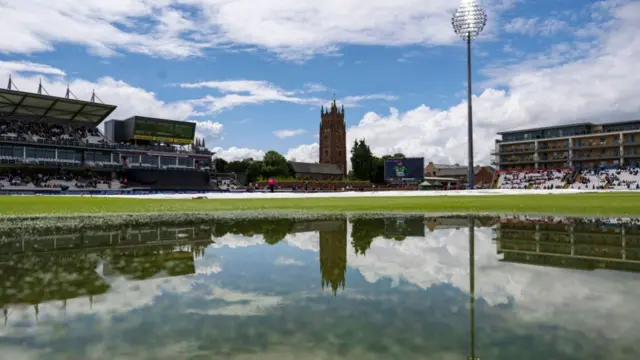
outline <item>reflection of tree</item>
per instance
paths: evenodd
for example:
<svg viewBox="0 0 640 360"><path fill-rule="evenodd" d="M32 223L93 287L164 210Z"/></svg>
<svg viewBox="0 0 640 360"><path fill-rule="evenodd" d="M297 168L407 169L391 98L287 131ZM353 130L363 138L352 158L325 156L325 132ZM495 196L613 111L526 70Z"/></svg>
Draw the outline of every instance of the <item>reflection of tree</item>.
<svg viewBox="0 0 640 360"><path fill-rule="evenodd" d="M381 237L392 240L399 241L404 241L406 237L398 234L392 235L386 234L385 226L385 218L356 218L352 220L353 227L352 228L352 239L351 243L357 255L358 254L365 255L366 251L370 248L373 240L377 237Z"/></svg>
<svg viewBox="0 0 640 360"><path fill-rule="evenodd" d="M366 251L369 249L374 238L384 235L385 225L385 220L382 218L361 218L352 220L352 239L351 243L354 249L356 254L365 255Z"/></svg>
<svg viewBox="0 0 640 360"><path fill-rule="evenodd" d="M110 286L95 270L100 260L98 256L87 256L80 254L61 256L47 256L43 254L35 255L17 256L0 264L0 304L6 304L31 304L35 305L43 302L67 299L90 295L97 295L106 293Z"/></svg>
<svg viewBox="0 0 640 360"><path fill-rule="evenodd" d="M337 231L320 231L320 268L322 280L322 288L330 287L335 295L338 289L345 286L345 278L347 263L347 228L345 220Z"/></svg>
<svg viewBox="0 0 640 360"><path fill-rule="evenodd" d="M159 275L174 276L186 275L195 273L195 267L193 254L189 251L171 251L174 249L159 249L145 249L114 253L106 264L104 270L105 275L120 274L127 276L129 279L142 280L151 278Z"/></svg>
<svg viewBox="0 0 640 360"><path fill-rule="evenodd" d="M265 242L272 245L277 243L282 240L292 231L295 221L291 219L279 218L265 218L261 219L247 219L217 222L213 232L215 237L221 237L227 234L234 234L246 236L263 235Z"/></svg>

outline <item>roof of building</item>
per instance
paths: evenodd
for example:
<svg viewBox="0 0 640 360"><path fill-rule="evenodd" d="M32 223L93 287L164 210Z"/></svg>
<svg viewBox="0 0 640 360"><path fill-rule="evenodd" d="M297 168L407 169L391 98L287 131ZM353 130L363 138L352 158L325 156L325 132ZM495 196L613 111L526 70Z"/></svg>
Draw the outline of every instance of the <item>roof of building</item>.
<svg viewBox="0 0 640 360"><path fill-rule="evenodd" d="M14 90L0 89L0 116L23 115L34 117L88 124L94 125L98 125L112 113L116 108L116 106L99 103L56 97L47 95L30 93Z"/></svg>
<svg viewBox="0 0 640 360"><path fill-rule="evenodd" d="M561 129L570 127L583 126L593 126L594 124L590 122L586 122L584 123L577 123L561 125L557 125L545 127L531 128L522 128L524 129L506 131L496 133L499 135L513 134L525 132L540 131L546 130Z"/></svg>
<svg viewBox="0 0 640 360"><path fill-rule="evenodd" d="M342 175L343 172L337 165L333 164L307 163L301 162L290 162L291 165L295 173L317 174L332 175Z"/></svg>
<svg viewBox="0 0 640 360"><path fill-rule="evenodd" d="M561 125L557 125L545 127L533 128L527 128L516 130L511 130L497 133L498 135L513 134L525 132L541 131L546 130L561 129L580 126L585 126L590 127L598 125L601 126L611 126L632 124L640 122L640 120L628 120L626 121L622 121L606 123L596 123L588 122L567 124Z"/></svg>
<svg viewBox="0 0 640 360"><path fill-rule="evenodd" d="M436 174L441 177L454 176L462 176L467 175L468 168L467 166L444 164L432 164L436 169ZM492 172L496 171L493 167L489 166L474 166L474 173L477 173L480 169L485 168Z"/></svg>

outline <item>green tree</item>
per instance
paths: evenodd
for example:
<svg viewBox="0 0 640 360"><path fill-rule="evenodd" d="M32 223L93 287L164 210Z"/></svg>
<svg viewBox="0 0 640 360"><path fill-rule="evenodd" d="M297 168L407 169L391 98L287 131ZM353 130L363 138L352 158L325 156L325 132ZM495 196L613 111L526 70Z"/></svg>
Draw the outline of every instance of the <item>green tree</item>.
<svg viewBox="0 0 640 360"><path fill-rule="evenodd" d="M247 182L251 182L252 183L258 181L262 176L263 178L263 162L261 161L252 161L249 165L247 169Z"/></svg>
<svg viewBox="0 0 640 360"><path fill-rule="evenodd" d="M263 166L262 175L265 177L288 177L291 175L289 171L289 166L284 156L277 152L270 149L265 155L262 162Z"/></svg>
<svg viewBox="0 0 640 360"><path fill-rule="evenodd" d="M215 158L215 167L217 172L222 173L226 173L228 170L228 162L225 160L221 158Z"/></svg>
<svg viewBox="0 0 640 360"><path fill-rule="evenodd" d="M351 161L353 174L356 179L365 181L372 180L374 172L374 157L369 147L364 140L355 140L354 144L351 150Z"/></svg>

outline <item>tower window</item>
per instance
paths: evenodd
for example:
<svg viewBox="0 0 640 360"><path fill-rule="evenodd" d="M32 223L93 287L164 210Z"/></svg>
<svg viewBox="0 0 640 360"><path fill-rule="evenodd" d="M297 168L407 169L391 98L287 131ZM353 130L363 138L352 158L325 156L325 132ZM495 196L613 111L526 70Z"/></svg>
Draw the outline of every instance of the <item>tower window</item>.
<svg viewBox="0 0 640 360"><path fill-rule="evenodd" d="M338 151L338 156L342 156L342 151Z"/></svg>

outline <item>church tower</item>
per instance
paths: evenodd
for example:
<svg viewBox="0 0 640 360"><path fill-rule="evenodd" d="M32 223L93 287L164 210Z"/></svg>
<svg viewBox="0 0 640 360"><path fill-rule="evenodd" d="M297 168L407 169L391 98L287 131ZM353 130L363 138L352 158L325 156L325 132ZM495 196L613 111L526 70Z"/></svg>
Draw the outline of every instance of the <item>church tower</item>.
<svg viewBox="0 0 640 360"><path fill-rule="evenodd" d="M323 164L336 164L342 171L345 178L347 174L347 161L346 132L346 127L344 119L344 105L339 110L334 97L330 110L321 106L321 119L319 135L319 162Z"/></svg>

